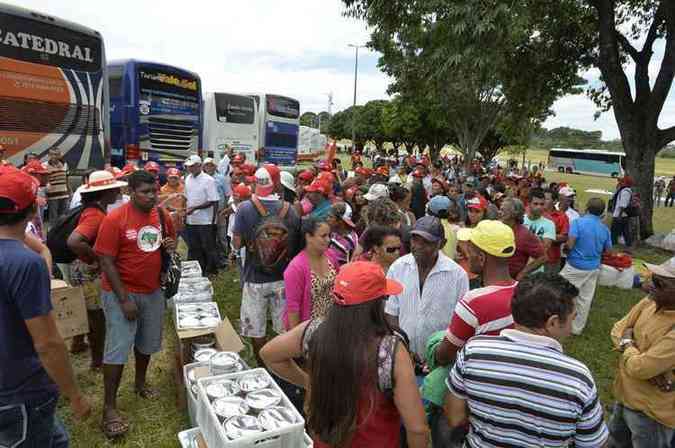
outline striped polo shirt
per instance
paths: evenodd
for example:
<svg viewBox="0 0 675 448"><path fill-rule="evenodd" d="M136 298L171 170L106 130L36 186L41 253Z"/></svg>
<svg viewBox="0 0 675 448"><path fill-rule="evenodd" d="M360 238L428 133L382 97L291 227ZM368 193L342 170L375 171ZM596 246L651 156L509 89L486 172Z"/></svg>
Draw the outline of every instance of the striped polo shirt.
<svg viewBox="0 0 675 448"><path fill-rule="evenodd" d="M506 329L498 336L477 336L471 339L458 354L456 362L446 383L451 393L467 402L470 427L466 445L472 448L508 448L559 447L594 448L602 446L609 437L594 381L589 369L582 363L563 354L561 345L552 338L530 334L513 329Z"/></svg>
<svg viewBox="0 0 675 448"><path fill-rule="evenodd" d="M499 335L502 330L513 326L513 320L511 310L511 303L518 281L512 281L507 285L492 285L468 291L457 304L446 334L447 340L458 348L463 347L470 338L476 335Z"/></svg>
<svg viewBox="0 0 675 448"><path fill-rule="evenodd" d="M67 180L67 165L60 163L57 165L48 164L49 177L48 190L48 200L64 199L69 198L69 194Z"/></svg>

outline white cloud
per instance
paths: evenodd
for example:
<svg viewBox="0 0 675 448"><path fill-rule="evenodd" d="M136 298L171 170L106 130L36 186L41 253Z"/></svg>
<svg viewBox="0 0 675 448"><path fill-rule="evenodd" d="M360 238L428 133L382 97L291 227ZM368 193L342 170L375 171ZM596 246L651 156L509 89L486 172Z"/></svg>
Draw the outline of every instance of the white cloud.
<svg viewBox="0 0 675 448"><path fill-rule="evenodd" d="M352 105L354 50L347 44L368 42L369 34L364 23L343 16L344 8L341 0L224 0L161 1L135 0L93 1L77 0L21 0L21 6L50 14L88 26L101 32L105 40L108 59L129 58L145 59L165 63L192 70L201 76L205 89L244 92L266 91L289 95L300 100L302 110L321 111L327 108L327 93L333 91L336 111ZM546 121L545 127L565 126L591 130L602 130L604 139L618 138L618 130L611 111L594 121L595 106L583 96L566 96L553 104L557 115ZM389 79L376 68L377 55L361 49L359 69L358 104L385 97ZM675 102L671 99L664 108L661 125L675 125ZM663 51L657 42L655 59L650 67L652 75L657 70ZM597 82L600 71L593 69L581 75L591 82Z"/></svg>

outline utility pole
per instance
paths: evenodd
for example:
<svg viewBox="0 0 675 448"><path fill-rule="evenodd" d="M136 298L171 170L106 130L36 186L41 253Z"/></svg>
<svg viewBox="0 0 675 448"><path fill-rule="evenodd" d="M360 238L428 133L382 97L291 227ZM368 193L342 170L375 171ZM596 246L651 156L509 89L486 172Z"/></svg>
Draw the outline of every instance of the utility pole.
<svg viewBox="0 0 675 448"><path fill-rule="evenodd" d="M353 102L352 125L352 153L355 148L355 140L356 112L355 108L357 97L357 90L358 68L358 58L359 48L365 48L365 45L351 44L347 46L355 48L355 68L354 83Z"/></svg>

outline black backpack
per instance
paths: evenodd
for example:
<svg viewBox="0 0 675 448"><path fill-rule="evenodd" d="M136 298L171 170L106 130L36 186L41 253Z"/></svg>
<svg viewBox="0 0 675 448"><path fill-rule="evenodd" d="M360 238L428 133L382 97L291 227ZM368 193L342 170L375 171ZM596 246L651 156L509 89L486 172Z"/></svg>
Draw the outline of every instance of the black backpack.
<svg viewBox="0 0 675 448"><path fill-rule="evenodd" d="M67 242L68 238L76 228L79 222L82 213L88 208L96 207L105 213L101 206L96 202L83 205L70 210L66 215L60 217L47 233L47 246L51 253L54 262L66 264L72 263L78 256L68 247Z"/></svg>

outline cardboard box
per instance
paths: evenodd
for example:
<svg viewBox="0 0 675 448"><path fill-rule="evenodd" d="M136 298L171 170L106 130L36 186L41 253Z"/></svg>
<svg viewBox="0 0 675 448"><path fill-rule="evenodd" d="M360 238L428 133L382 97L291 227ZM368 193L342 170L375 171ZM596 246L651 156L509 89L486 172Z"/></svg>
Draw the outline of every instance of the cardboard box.
<svg viewBox="0 0 675 448"><path fill-rule="evenodd" d="M67 339L76 336L89 333L89 329L86 306L83 292L81 287L72 287L62 280L52 280L51 285L51 298L57 327L63 339Z"/></svg>
<svg viewBox="0 0 675 448"><path fill-rule="evenodd" d="M190 340L201 336L213 334L216 342L216 348L221 351L240 352L244 347L243 343L227 317L225 317L219 325L214 329L184 330L177 330L177 334L178 338L184 345L189 346Z"/></svg>

